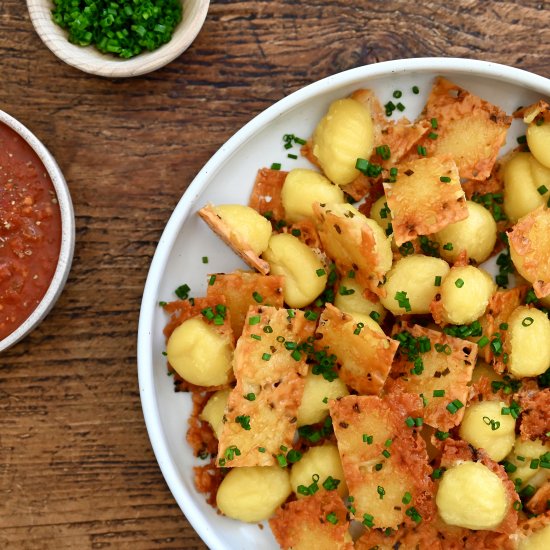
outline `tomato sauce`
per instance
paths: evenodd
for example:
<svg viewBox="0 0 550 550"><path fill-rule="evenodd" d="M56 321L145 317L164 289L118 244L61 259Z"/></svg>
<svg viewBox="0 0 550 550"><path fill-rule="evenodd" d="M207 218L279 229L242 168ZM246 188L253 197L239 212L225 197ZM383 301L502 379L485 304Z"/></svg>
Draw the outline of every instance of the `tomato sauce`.
<svg viewBox="0 0 550 550"><path fill-rule="evenodd" d="M0 122L0 340L8 336L28 318L48 289L56 268L61 246L61 214L53 184L40 159L29 145L12 129Z"/></svg>

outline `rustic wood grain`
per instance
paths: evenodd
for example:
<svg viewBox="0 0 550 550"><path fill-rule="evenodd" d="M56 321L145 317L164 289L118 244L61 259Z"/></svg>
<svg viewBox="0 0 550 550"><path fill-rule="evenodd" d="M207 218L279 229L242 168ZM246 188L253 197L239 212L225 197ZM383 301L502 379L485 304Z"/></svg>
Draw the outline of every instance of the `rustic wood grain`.
<svg viewBox="0 0 550 550"><path fill-rule="evenodd" d="M136 372L136 334L141 294L149 264L161 231L177 201L199 169L229 136L268 105L306 84L333 73L364 64L390 59L429 56L459 56L505 63L550 77L550 2L490 1L434 2L331 0L213 0L206 24L191 48L168 66L148 75L127 80L104 79L87 75L60 62L42 43L34 31L23 0L0 0L0 107L23 122L42 139L61 165L71 188L77 219L77 242L73 269L63 296L45 322L29 337L0 357L0 547L9 549L120 548L206 548L173 501L152 453L141 414Z"/></svg>

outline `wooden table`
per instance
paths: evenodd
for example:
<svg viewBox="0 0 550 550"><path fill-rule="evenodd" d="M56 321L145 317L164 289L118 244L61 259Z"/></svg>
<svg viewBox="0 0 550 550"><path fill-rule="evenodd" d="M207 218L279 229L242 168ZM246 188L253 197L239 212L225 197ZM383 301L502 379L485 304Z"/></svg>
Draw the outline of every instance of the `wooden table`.
<svg viewBox="0 0 550 550"><path fill-rule="evenodd" d="M142 416L136 376L136 338L139 307L146 274L160 234L174 206L202 165L238 128L275 101L309 83L336 72L377 61L408 57L445 56L477 58L508 64L550 77L550 2L532 1L463 1L459 10L453 2L430 2L342 0L291 1L287 0L213 0L204 29L189 50L168 66L149 75L128 80L109 80L87 75L62 63L44 46L33 29L23 0L0 0L0 107L32 129L56 157L70 186L76 211L77 241L73 268L63 295L45 322L30 336L0 357L0 547L8 549L119 548L205 548L168 491L151 449Z"/></svg>

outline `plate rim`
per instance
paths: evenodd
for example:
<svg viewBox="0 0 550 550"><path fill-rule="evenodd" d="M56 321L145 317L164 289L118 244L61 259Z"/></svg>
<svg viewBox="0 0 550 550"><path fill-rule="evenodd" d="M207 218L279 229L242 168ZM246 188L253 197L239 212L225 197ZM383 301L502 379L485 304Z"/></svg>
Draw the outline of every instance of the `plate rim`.
<svg viewBox="0 0 550 550"><path fill-rule="evenodd" d="M356 80L366 80L394 74L419 73L443 73L465 74L493 79L517 85L550 96L550 79L522 69L490 61L449 57L425 57L394 60L365 65L340 72L311 83L277 101L258 114L233 134L212 156L197 174L176 205L161 235L151 262L144 288L139 318L137 344L137 362L140 398L147 431L155 456L165 481L182 512L200 537L211 548L222 548L221 541L206 523L196 516L201 513L191 495L178 480L177 468L170 454L154 389L152 340L154 312L157 286L174 243L194 204L226 160L237 151L241 143L249 139L269 122L313 96L352 84Z"/></svg>

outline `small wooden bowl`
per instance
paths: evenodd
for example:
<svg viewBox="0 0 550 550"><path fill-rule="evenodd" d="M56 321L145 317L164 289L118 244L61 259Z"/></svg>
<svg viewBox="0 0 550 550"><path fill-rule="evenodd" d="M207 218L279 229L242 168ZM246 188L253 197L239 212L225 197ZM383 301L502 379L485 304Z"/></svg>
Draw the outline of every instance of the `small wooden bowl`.
<svg viewBox="0 0 550 550"><path fill-rule="evenodd" d="M182 0L183 8L183 18L177 27L170 41L153 52L146 52L127 60L101 53L93 46L83 47L72 44L68 41L67 32L56 24L52 19L51 12L54 3L50 0L27 0L27 5L32 22L39 36L46 45L55 55L68 64L88 73L112 78L125 77L132 77L153 71L169 63L186 50L198 34L205 20L209 5L209 0Z"/></svg>

